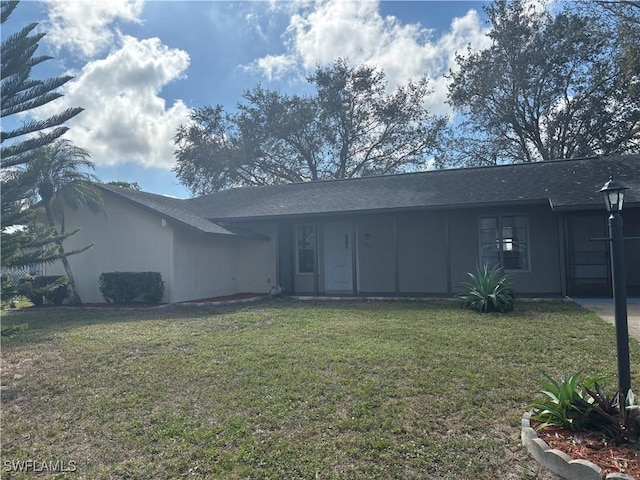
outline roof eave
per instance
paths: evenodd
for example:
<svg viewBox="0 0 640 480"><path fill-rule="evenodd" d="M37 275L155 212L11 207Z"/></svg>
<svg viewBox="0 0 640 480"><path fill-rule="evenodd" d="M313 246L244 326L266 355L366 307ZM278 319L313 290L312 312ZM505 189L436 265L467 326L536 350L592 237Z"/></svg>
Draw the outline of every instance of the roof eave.
<svg viewBox="0 0 640 480"><path fill-rule="evenodd" d="M360 215L383 214L402 212L437 211L462 209L471 208L475 209L482 208L495 208L515 205L520 206L549 205L550 203L549 199L545 198L543 199L491 202L485 202L469 204L449 204L418 206L396 207L369 209L336 210L316 212L303 212L287 214L279 214L255 216L229 217L207 217L207 219L215 223L222 222L223 224L240 222L278 220L285 219L308 218L316 218L330 216L347 216Z"/></svg>
<svg viewBox="0 0 640 480"><path fill-rule="evenodd" d="M601 211L606 214L606 210L603 204L599 202L600 203L579 204L575 204L551 205L552 210L560 212L581 211ZM626 203L626 201L624 205L625 209L634 208L640 208L640 202L634 202Z"/></svg>

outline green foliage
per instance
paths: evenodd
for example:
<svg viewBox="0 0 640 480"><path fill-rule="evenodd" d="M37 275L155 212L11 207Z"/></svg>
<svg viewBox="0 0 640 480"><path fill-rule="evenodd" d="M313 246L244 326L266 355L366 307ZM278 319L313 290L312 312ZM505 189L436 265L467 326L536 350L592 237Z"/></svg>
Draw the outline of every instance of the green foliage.
<svg viewBox="0 0 640 480"><path fill-rule="evenodd" d="M116 303L125 304L140 301L148 303L159 303L162 299L164 292L164 283L159 272L105 272L100 275L99 280L99 287L103 296L108 303Z"/></svg>
<svg viewBox="0 0 640 480"><path fill-rule="evenodd" d="M222 105L194 109L189 124L180 126L175 136L176 152L176 175L194 194L205 194L232 186L274 184L386 174L424 167L426 155L433 150L447 119L430 115L424 106L429 90L426 79L400 86L391 94L387 93L385 74L379 69L365 65L354 68L344 59L338 59L330 67L319 67L307 79L314 93L306 96L290 95L258 87L244 93L244 102L238 104L235 114L224 112Z"/></svg>
<svg viewBox="0 0 640 480"><path fill-rule="evenodd" d="M634 393L630 390L629 391L626 398L625 407L622 412L622 424L627 433L631 443L635 444L636 448L640 449L640 403L636 403L636 398Z"/></svg>
<svg viewBox="0 0 640 480"><path fill-rule="evenodd" d="M640 441L640 406L635 404L635 397L631 389L627 394L625 403L622 391L610 397L601 386L598 378L590 378L580 381L581 372L566 374L560 380L556 380L543 372L545 378L539 382L542 389L540 393L544 396L543 400L534 401L531 405L533 409L532 419L539 422L538 430L550 426L555 426L569 429L573 431L597 431L602 433L616 444L628 443L638 445Z"/></svg>
<svg viewBox="0 0 640 480"><path fill-rule="evenodd" d="M608 325L571 302L520 302L511 316L496 316L489 321L450 302L300 301L286 299L224 307L141 309L24 309L3 314L3 326L28 322L30 328L12 338L2 337L2 354L10 369L18 366L21 379L8 374L10 389L26 393L18 408L3 409L3 458L18 458L33 450L46 459L82 451L84 478L148 478L150 464L156 478L181 478L193 468L191 477L233 479L316 478L320 471L322 479L405 479L419 477L446 479L532 479L539 465L529 456L520 452L516 432L522 410L538 387L530 365L557 375L559 362L577 371L588 357L590 368L612 379L616 374L611 355L593 353L615 351L615 340ZM630 343L631 365L640 365L640 344ZM69 435L69 405L73 405L73 427L92 436ZM158 461L159 450L166 454Z"/></svg>
<svg viewBox="0 0 640 480"><path fill-rule="evenodd" d="M67 206L74 209L85 208L95 213L102 211L103 200L99 188L94 185L99 180L89 172L95 168L88 151L75 145L67 139L58 139L50 145L34 151L33 157L25 169L25 175L32 179L35 187L31 200L33 204L40 201L48 217L52 214L48 220L52 221L56 217L61 218L63 214L63 208Z"/></svg>
<svg viewBox="0 0 640 480"><path fill-rule="evenodd" d="M9 326L0 330L0 336L5 337L12 337L25 330L29 327L27 323L23 323L21 324L17 324Z"/></svg>
<svg viewBox="0 0 640 480"><path fill-rule="evenodd" d="M533 402L531 406L535 409L531 419L542 422L539 428L550 426L556 426L570 429L574 431L579 430L584 430L587 425L587 413L589 405L586 399L587 394L583 385L579 383L581 372L564 375L559 382L543 372L545 379L539 382L542 388L541 393L545 396L544 400ZM587 382L592 385L596 382L591 380Z"/></svg>
<svg viewBox="0 0 640 480"><path fill-rule="evenodd" d="M39 42L47 34L34 32L38 23L31 23L16 33L5 38L1 46L1 114L3 118L29 111L59 98L63 95L56 90L73 78L66 76L39 80L31 78L32 68L52 58L53 57L35 55ZM49 144L68 130L63 123L80 113L83 108L70 108L43 120L31 120L16 122L19 126L12 130L1 130L1 164L2 168L18 165L29 161L28 152ZM3 24L8 20L19 2L3 2L1 6L1 19ZM14 141L8 146L4 145L5 140L13 140L28 135L27 139L20 141ZM30 135L39 131L41 135Z"/></svg>
<svg viewBox="0 0 640 480"><path fill-rule="evenodd" d="M471 281L460 284L466 291L455 296L463 300L462 307L478 311L482 313L493 312L497 312L506 313L512 311L515 298L515 292L510 283L510 276L502 274L502 268L499 264L490 269L486 263L481 267L477 265L476 273L466 272L471 279Z"/></svg>
<svg viewBox="0 0 640 480"><path fill-rule="evenodd" d="M137 182L117 181L110 181L105 184L110 185L128 189L132 190L139 191L141 190L140 186Z"/></svg>
<svg viewBox="0 0 640 480"><path fill-rule="evenodd" d="M86 170L91 170L95 167L89 159L89 153L85 150L76 146L67 139L58 139L50 145L38 149L33 152L33 157L22 173L33 181L34 187L30 201L43 209L49 228L57 234L58 230L57 222L64 224L64 208L85 208L97 213L102 211L102 197L101 192L95 184L97 178ZM65 251L61 238L57 238L55 242L59 256L69 280L70 296L70 303L79 304L81 302L67 257L88 250L92 245L70 252Z"/></svg>
<svg viewBox="0 0 640 480"><path fill-rule="evenodd" d="M18 293L29 299L34 305L39 306L43 305L45 301L57 305L62 304L65 299L69 297L68 278L65 276L32 276L26 275L20 283L18 289Z"/></svg>
<svg viewBox="0 0 640 480"><path fill-rule="evenodd" d="M459 68L450 74L449 99L456 110L464 115L463 130L451 144L453 152L445 152L446 164L471 163L475 165L535 161L588 156L638 153L638 122L640 118L640 104L637 91L638 79L637 65L631 64L628 46L637 46L637 42L620 42L621 36L613 24L597 11L590 12L572 11L570 5L553 13L546 8L534 8L525 0L497 0L484 8L492 26L488 34L492 45L482 50L457 56Z"/></svg>
<svg viewBox="0 0 640 480"><path fill-rule="evenodd" d="M70 108L42 120L34 120L29 117L29 112L62 96L57 90L73 77L67 76L57 77L44 80L32 78L32 69L52 57L36 54L40 42L46 33L34 33L38 23L31 23L14 34L3 37L0 56L0 85L2 128L0 142L1 218L2 266L6 268L50 262L60 258L56 243L64 238L51 229L34 226L35 211L24 209L25 202L33 193L34 183L30 177L16 171L14 167L27 164L32 160L34 150L49 144L69 130L63 123L81 113L82 108ZM3 25L17 8L18 2L3 1L0 6L0 20ZM3 282L1 295L8 297L15 293Z"/></svg>

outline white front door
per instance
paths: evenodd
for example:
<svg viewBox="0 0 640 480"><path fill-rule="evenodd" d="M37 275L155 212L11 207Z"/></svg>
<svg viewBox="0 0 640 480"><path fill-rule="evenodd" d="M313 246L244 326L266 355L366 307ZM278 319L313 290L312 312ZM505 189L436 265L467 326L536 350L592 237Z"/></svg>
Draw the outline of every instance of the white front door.
<svg viewBox="0 0 640 480"><path fill-rule="evenodd" d="M353 239L353 228L351 222L346 222L332 222L324 225L324 268L325 290L333 292L353 292L353 261L352 252L354 242Z"/></svg>

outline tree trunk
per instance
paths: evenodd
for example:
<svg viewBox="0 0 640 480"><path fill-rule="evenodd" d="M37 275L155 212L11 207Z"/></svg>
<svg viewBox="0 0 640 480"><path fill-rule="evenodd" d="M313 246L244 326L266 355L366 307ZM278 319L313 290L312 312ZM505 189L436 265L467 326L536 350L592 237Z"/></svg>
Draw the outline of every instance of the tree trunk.
<svg viewBox="0 0 640 480"><path fill-rule="evenodd" d="M68 278L68 284L70 289L69 304L73 305L77 305L82 303L77 291L74 277L62 244L62 240L58 239L56 242L61 256L61 260L67 276ZM49 226L57 229L49 201L44 201L44 206Z"/></svg>

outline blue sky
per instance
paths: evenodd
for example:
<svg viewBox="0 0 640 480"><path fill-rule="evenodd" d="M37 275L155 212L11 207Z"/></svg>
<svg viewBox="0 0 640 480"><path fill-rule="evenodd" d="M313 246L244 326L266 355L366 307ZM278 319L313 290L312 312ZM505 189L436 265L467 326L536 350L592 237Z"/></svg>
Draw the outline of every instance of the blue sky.
<svg viewBox="0 0 640 480"><path fill-rule="evenodd" d="M75 78L63 87L64 97L32 113L44 117L68 106L81 106L87 110L68 123L71 128L66 137L90 152L101 181L121 180L139 183L144 191L186 198L189 194L170 171L174 163L172 138L178 126L186 122L191 109L206 105L221 104L231 110L241 100L243 91L258 85L295 94L308 87L303 77L318 65L325 65L340 57L348 57L353 64L364 62L381 67L387 75L389 89L426 74L433 90L426 104L433 113L452 114L446 102L446 73L455 66L455 52L464 53L468 45L475 50L488 45L486 20L480 2L458 1L353 1L349 0L303 1L155 1L133 0L36 2L23 0L1 31L3 37L31 22L40 22L39 29L48 33L37 52L55 57L33 71L37 79L69 73Z"/></svg>

